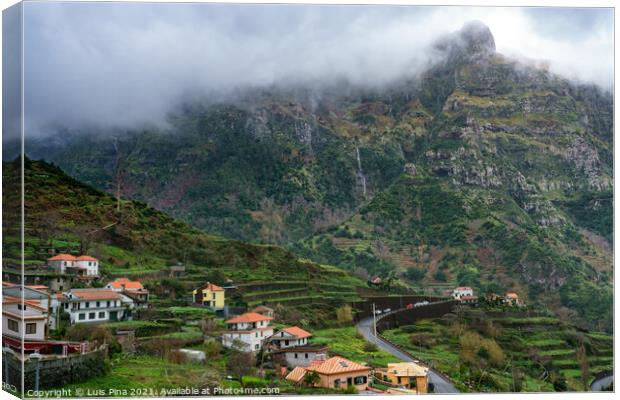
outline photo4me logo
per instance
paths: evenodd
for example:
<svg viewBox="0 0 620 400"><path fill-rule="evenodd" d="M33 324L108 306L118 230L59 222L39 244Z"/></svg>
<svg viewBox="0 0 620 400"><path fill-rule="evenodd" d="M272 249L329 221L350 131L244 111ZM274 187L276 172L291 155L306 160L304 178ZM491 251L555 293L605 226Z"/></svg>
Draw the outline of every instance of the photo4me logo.
<svg viewBox="0 0 620 400"><path fill-rule="evenodd" d="M230 388L222 387L206 388L184 387L179 387L175 388L141 388L121 389L117 388L101 389L91 388L85 389L79 388L73 389L27 390L25 394L26 398L55 398L78 397L160 397L183 396L236 395L276 395L280 394L279 388L275 387L251 388ZM15 386L3 383L3 388L6 390L17 391Z"/></svg>

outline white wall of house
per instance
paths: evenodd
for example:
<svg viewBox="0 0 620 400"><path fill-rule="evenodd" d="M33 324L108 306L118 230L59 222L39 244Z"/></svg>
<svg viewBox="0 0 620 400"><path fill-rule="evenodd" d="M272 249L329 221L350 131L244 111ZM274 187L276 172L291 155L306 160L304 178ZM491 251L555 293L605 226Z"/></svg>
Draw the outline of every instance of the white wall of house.
<svg viewBox="0 0 620 400"><path fill-rule="evenodd" d="M227 332L222 335L222 343L225 347L232 348L236 340L241 341L244 345L243 351L252 351L252 352L260 350L263 343L267 338L273 334L273 329L270 328L266 329L255 329L250 331L232 332Z"/></svg>
<svg viewBox="0 0 620 400"><path fill-rule="evenodd" d="M65 312L69 313L71 322L71 324L93 322L101 322L113 320L112 316L116 313L116 320L120 320L125 317L126 310L121 301L122 300L89 300L63 299L62 306Z"/></svg>
<svg viewBox="0 0 620 400"><path fill-rule="evenodd" d="M288 352L284 353L286 362L289 368L294 368L298 366L302 367L306 367L320 355L325 356L325 353L312 352L304 351L298 352Z"/></svg>
<svg viewBox="0 0 620 400"><path fill-rule="evenodd" d="M18 304L3 304L3 312L2 331L3 335L7 335L15 337L23 337L28 340L45 340L47 317L47 312L26 305L25 312L18 308Z"/></svg>
<svg viewBox="0 0 620 400"><path fill-rule="evenodd" d="M71 267L73 265L73 261L63 261L59 260L57 261L48 261L48 265L53 268L56 272L63 274L66 273L66 269L67 267Z"/></svg>
<svg viewBox="0 0 620 400"><path fill-rule="evenodd" d="M299 339L289 333L282 331L280 331L270 338L270 341L274 343L282 349L287 348L301 346L308 344L308 338Z"/></svg>
<svg viewBox="0 0 620 400"><path fill-rule="evenodd" d="M77 267L85 268L86 270L86 275L89 276L98 276L99 272L98 263L98 261L92 261L80 260L74 262L74 266Z"/></svg>
<svg viewBox="0 0 620 400"><path fill-rule="evenodd" d="M473 296L473 289L469 288L465 289L459 288L456 289L455 288L452 294L453 298L458 299L459 299L464 296Z"/></svg>

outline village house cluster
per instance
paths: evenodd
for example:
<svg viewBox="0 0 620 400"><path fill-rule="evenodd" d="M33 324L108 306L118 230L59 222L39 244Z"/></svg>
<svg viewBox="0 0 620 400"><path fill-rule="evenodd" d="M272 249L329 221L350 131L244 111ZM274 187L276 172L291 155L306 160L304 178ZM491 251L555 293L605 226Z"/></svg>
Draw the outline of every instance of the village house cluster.
<svg viewBox="0 0 620 400"><path fill-rule="evenodd" d="M149 291L139 282L124 278L118 278L110 282L102 288L68 288L64 290L56 284L56 290L49 287L62 281L64 285L70 281L63 278L68 275L73 275L86 284L100 278L99 269L99 260L91 256L83 255L77 257L69 254L59 254L47 259L47 267L56 272L60 276L50 278L47 285L22 285L3 281L3 321L2 328L3 346L11 349L16 352L33 353L57 357L78 351L85 352L90 345L86 343L77 343L49 339L49 331L58 329L64 318L71 325L79 323L98 323L133 319L133 310L148 307Z"/></svg>
<svg viewBox="0 0 620 400"><path fill-rule="evenodd" d="M132 320L136 311L149 307L149 291L138 281L123 277L116 278L102 285L98 259L87 255L58 254L48 258L47 268L55 272L45 284L16 284L3 281L3 348L11 350L16 357L25 356L52 360L61 357L83 357L101 350L103 343L75 342L50 339L50 331L77 324L93 324ZM298 326L288 326L276 328L273 324L277 317L273 309L263 305L236 314L231 313L226 303L226 291L232 287L207 282L191 292L192 306L212 309L223 321L226 327L219 337L223 346L231 350L266 355L272 366L282 378L295 384L321 388L369 390L370 380L378 381L397 393L426 393L428 389L428 370L416 363L392 363L386 368L374 368L332 353L327 345L312 344L313 333ZM125 339L124 332L115 332L120 344ZM185 270L177 267L171 274L178 277ZM178 349L193 356L196 350ZM474 295L468 291L461 298Z"/></svg>
<svg viewBox="0 0 620 400"><path fill-rule="evenodd" d="M494 303L520 307L524 306L523 302L519 299L519 295L513 291L509 291L503 296L493 293L487 293L484 297L485 301ZM479 297L474 294L474 289L470 287L457 287L449 293L455 301L457 300L464 304L474 305L478 303Z"/></svg>

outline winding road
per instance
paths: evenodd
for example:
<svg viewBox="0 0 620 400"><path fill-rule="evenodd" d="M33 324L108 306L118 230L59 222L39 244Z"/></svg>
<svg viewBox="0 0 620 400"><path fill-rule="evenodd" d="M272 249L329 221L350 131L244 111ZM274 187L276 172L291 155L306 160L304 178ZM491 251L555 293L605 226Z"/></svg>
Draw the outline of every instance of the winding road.
<svg viewBox="0 0 620 400"><path fill-rule="evenodd" d="M418 361L406 353L384 340L379 335L375 338L373 326L373 318L369 317L360 321L357 326L358 330L368 342L376 343L378 347L387 352L406 362L414 362ZM435 371L429 368L429 382L434 384L434 393L459 393L455 386L442 376ZM377 317L379 319L390 314L385 314Z"/></svg>

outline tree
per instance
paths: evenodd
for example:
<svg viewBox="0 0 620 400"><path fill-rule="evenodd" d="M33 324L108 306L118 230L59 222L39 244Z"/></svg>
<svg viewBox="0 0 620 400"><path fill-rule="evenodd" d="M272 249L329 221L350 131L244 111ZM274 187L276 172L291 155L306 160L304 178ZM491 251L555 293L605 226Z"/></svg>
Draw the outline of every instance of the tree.
<svg viewBox="0 0 620 400"><path fill-rule="evenodd" d="M579 346L577 352L577 358L580 366L581 374L581 381L584 391L587 391L589 387L588 382L589 384L589 367L586 350L583 337L581 334L579 337Z"/></svg>
<svg viewBox="0 0 620 400"><path fill-rule="evenodd" d="M513 366L512 369L512 391L515 392L520 392L522 391L523 383L523 373L520 369Z"/></svg>
<svg viewBox="0 0 620 400"><path fill-rule="evenodd" d="M343 325L349 323L353 320L352 310L351 306L347 305L346 305L339 307L336 311L336 315L338 323Z"/></svg>
<svg viewBox="0 0 620 400"><path fill-rule="evenodd" d="M236 339L233 343L233 348L226 367L229 374L238 379L242 387L244 387L243 376L250 374L256 361L254 355L250 352L241 351L245 344Z"/></svg>
<svg viewBox="0 0 620 400"><path fill-rule="evenodd" d="M306 373L303 380L303 384L306 386L310 387L314 387L320 380L320 378L319 374L315 371L311 371Z"/></svg>

